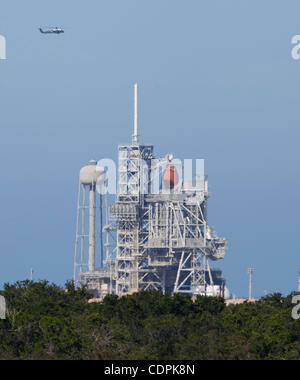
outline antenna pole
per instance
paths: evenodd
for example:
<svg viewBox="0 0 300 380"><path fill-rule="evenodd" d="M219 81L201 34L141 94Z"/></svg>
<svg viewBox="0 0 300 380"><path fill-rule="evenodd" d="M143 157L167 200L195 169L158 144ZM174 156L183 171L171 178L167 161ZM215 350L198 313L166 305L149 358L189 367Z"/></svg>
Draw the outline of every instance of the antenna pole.
<svg viewBox="0 0 300 380"><path fill-rule="evenodd" d="M249 268L248 270L249 278L249 300L253 299L252 298L252 282L253 272L253 268Z"/></svg>
<svg viewBox="0 0 300 380"><path fill-rule="evenodd" d="M137 82L134 86L134 130L133 141L134 143L138 143L138 106L138 86Z"/></svg>

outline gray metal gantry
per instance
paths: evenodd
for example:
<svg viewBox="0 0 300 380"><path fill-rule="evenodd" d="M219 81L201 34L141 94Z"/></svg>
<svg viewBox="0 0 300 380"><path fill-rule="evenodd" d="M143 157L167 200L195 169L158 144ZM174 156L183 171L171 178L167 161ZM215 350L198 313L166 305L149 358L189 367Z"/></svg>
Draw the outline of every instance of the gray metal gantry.
<svg viewBox="0 0 300 380"><path fill-rule="evenodd" d="M74 280L79 285L86 284L96 298L103 298L107 293L120 295L129 294L142 290L159 290L173 294L178 293L187 294L191 296L204 295L220 296L224 295L225 284L220 271L212 270L209 263L224 258L226 249L226 239L218 237L207 223L208 180L204 175L191 179L179 179L175 188L166 189L162 185L160 173L173 164L171 155L156 160L153 145L140 145L138 135L138 110L137 85L135 85L135 99L134 132L132 143L118 146L118 176L117 193L115 203L108 208L107 193L105 200L106 225L102 227L102 197L98 208L95 195L95 184L100 178L103 184L107 183L103 176L104 169L95 167L95 161L91 161L89 165L81 170L80 178L75 255ZM106 234L105 253L102 238L104 232ZM100 267L96 267L98 255L101 259ZM115 248L111 249L114 238L116 234ZM85 203L89 191L89 204ZM101 244L97 246L97 235ZM89 226L84 222L89 219Z"/></svg>
<svg viewBox="0 0 300 380"><path fill-rule="evenodd" d="M110 207L110 215L116 224L117 240L115 264L111 279L114 291L118 295L129 294L137 291L154 289L172 293L182 293L192 295L206 295L208 287L214 288L213 277L208 260L216 260L225 258L226 239L219 238L207 224L207 201L209 196L207 178L199 179L192 181L182 181L176 192L160 189L158 193L153 193L153 172L157 165L151 145L140 145L135 142L131 144L119 146L118 190L115 204Z"/></svg>

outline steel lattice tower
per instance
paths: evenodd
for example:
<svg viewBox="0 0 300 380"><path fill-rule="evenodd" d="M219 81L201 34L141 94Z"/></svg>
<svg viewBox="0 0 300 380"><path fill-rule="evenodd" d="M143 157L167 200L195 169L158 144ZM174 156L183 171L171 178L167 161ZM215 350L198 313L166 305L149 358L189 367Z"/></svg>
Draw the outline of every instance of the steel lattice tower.
<svg viewBox="0 0 300 380"><path fill-rule="evenodd" d="M155 187L159 173L165 167L172 164L172 155L164 158L155 158L153 145L140 145L138 133L138 103L137 84L135 87L134 135L131 143L118 146L118 176L117 193L115 203L110 206L109 220L104 228L106 234L116 233L116 242L115 253L107 251L105 260L106 266L103 270L94 273L101 283L109 284L105 291L119 295L128 294L142 290L156 289L164 292L188 294L192 296L209 294L219 296L224 292L224 282L219 271L211 270L209 262L225 258L226 239L218 237L214 231L207 225L207 203L209 196L207 178L203 176L188 180L180 180L175 189L159 187L158 192ZM97 286L98 296L102 298L101 286ZM108 237L106 246L109 246Z"/></svg>

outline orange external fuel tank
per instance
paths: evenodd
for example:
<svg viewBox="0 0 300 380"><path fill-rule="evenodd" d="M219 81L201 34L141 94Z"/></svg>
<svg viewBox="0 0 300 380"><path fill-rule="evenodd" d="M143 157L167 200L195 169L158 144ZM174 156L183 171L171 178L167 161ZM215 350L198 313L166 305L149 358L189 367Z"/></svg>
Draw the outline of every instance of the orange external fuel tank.
<svg viewBox="0 0 300 380"><path fill-rule="evenodd" d="M164 171L162 181L164 190L165 189L174 189L174 188L178 183L179 178L178 175L177 171L174 165L170 164Z"/></svg>

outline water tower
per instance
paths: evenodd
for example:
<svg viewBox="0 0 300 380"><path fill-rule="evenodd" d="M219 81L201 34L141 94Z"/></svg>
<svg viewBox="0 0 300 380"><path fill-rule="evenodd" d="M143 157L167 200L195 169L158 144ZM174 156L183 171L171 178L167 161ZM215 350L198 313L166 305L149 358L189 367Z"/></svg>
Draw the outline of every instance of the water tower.
<svg viewBox="0 0 300 380"><path fill-rule="evenodd" d="M77 216L76 241L75 248L74 273L74 281L82 282L87 280L82 278L83 274L92 275L103 267L103 240L102 236L103 224L103 216L102 197L101 190L105 182L105 169L99 166L95 160L91 160L88 164L80 170L79 181Z"/></svg>

